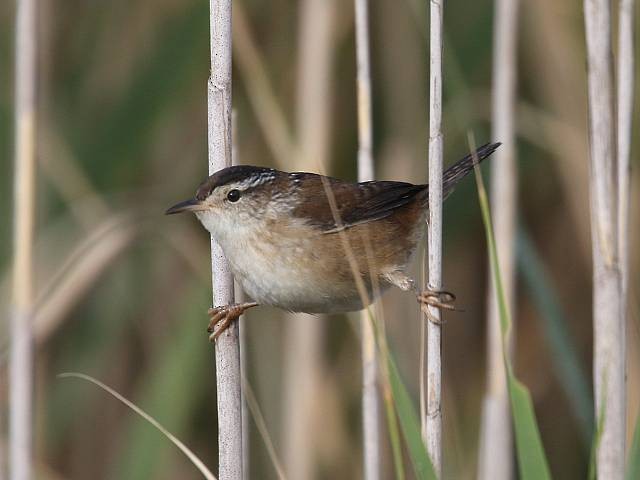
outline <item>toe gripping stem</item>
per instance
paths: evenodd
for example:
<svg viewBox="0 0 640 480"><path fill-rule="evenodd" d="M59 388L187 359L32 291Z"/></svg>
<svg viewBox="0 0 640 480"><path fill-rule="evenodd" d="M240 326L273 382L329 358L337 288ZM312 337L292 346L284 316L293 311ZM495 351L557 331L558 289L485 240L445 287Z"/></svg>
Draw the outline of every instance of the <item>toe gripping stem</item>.
<svg viewBox="0 0 640 480"><path fill-rule="evenodd" d="M231 304L223 306L213 307L208 310L208 316L210 317L210 321L207 330L209 334L209 339L213 344L222 333L228 329L232 322L236 320L248 309L258 305L254 302L248 302L250 303L236 304Z"/></svg>
<svg viewBox="0 0 640 480"><path fill-rule="evenodd" d="M453 311L459 311L454 304L456 297L453 293L443 290L436 290L426 289L417 295L417 299L421 306L421 309L425 314L430 322L437 324L443 324L444 322L440 319L436 318L429 310L428 306Z"/></svg>

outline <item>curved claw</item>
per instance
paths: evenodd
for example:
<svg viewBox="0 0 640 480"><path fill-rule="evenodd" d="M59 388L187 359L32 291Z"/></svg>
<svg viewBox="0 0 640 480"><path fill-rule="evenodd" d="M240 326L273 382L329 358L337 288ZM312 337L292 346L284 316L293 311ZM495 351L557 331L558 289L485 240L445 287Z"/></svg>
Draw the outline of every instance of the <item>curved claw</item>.
<svg viewBox="0 0 640 480"><path fill-rule="evenodd" d="M209 339L213 344L221 334L230 326L233 321L237 319L248 309L258 305L254 302L238 304L231 304L223 306L213 307L208 309L208 316L210 317L210 321L206 331L210 334Z"/></svg>
<svg viewBox="0 0 640 480"><path fill-rule="evenodd" d="M430 306L442 309L453 311L457 310L454 304L456 297L453 293L443 290L431 290L427 289L417 295L417 300L421 305L421 309L432 323L441 324L444 322L443 321L434 317L426 306Z"/></svg>

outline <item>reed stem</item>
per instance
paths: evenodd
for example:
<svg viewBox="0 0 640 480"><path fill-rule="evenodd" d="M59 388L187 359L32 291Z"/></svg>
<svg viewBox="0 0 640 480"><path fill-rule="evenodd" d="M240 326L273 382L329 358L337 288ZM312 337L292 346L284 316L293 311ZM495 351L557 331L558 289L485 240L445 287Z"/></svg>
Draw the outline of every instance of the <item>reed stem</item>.
<svg viewBox="0 0 640 480"><path fill-rule="evenodd" d="M367 311L363 310L360 316L361 336L362 374L362 410L363 432L364 476L365 480L378 480L380 476L380 400L377 386L378 370L376 349L374 332ZM368 0L355 0L356 59L357 67L358 133L358 182L370 181L374 179L372 112L371 75L369 41L369 7Z"/></svg>
<svg viewBox="0 0 640 480"><path fill-rule="evenodd" d="M442 58L443 40L442 36L443 10L442 0L431 0L430 5L430 52L429 113L429 212L428 235L428 289L435 290L442 290L442 199L443 152L442 117ZM438 308L427 306L429 314L425 319L426 323L427 360L426 369L426 411L422 411L422 422L423 436L436 473L440 479L442 475L442 377L441 313Z"/></svg>
<svg viewBox="0 0 640 480"><path fill-rule="evenodd" d="M29 480L32 476L33 376L33 335L32 328L33 306L33 251L35 212L36 141L37 7L36 0L21 0L17 2L15 65L15 142L13 283L11 311L11 339L9 380L10 384L9 447L10 480Z"/></svg>
<svg viewBox="0 0 640 480"><path fill-rule="evenodd" d="M585 0L584 7L586 37L590 144L590 184L593 273L594 357L593 370L595 395L595 414L601 427L596 454L597 478L617 480L624 477L626 411L625 364L626 327L622 308L621 279L618 234L618 203L614 106L614 84L611 34L612 20L609 0Z"/></svg>
<svg viewBox="0 0 640 480"><path fill-rule="evenodd" d="M497 0L494 20L492 117L493 141L502 143L491 162L491 200L493 223L497 249L500 254L499 260L504 292L510 312L515 312L515 242L517 195L516 145L514 118L516 81L517 25L518 0ZM482 480L506 480L513 476L512 431L500 327L500 318L494 276L489 272L489 289L487 299L487 384L483 407L478 476ZM511 356L514 342L510 341L508 348Z"/></svg>
<svg viewBox="0 0 640 480"><path fill-rule="evenodd" d="M211 76L208 83L208 117L209 175L232 164L232 125L231 121L232 73L231 0L210 0ZM238 322L234 322L217 340L215 349L217 384L219 469L218 478L222 480L238 480L243 478L241 381L239 327ZM229 266L219 245L211 237L212 276L214 305L225 305L234 302L234 282Z"/></svg>

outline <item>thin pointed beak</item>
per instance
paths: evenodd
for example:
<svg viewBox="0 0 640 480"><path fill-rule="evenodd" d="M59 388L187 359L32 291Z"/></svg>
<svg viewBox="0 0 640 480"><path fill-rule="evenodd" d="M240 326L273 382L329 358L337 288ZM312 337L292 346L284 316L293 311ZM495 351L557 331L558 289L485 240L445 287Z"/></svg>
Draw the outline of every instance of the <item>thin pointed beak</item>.
<svg viewBox="0 0 640 480"><path fill-rule="evenodd" d="M201 203L198 199L193 198L188 200L178 203L165 211L165 215L168 215L180 213L187 211L195 211L200 209Z"/></svg>

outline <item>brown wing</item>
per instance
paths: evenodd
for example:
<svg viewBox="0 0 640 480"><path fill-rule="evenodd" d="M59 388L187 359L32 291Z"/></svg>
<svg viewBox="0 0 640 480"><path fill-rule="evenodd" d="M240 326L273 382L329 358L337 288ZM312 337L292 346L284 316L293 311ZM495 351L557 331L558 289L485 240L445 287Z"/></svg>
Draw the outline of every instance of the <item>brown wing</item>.
<svg viewBox="0 0 640 480"><path fill-rule="evenodd" d="M298 201L298 207L294 209L293 216L306 219L310 223L326 233L333 233L353 226L386 218L399 209L412 203L417 199L425 199L426 185L414 185L409 183L388 181L377 181L357 183L351 183L331 178L325 184L318 175L306 173L291 174L296 178ZM331 210L327 195L327 188L330 188L335 200L340 223L337 223Z"/></svg>
<svg viewBox="0 0 640 480"><path fill-rule="evenodd" d="M400 210L409 211L408 205L426 208L428 203L427 193L428 185L415 185L403 182L385 181L374 181L355 184L331 178L324 184L319 175L307 173L294 173L290 175L296 188L299 206L293 210L293 215L305 219L326 233L332 233L358 225L383 219ZM446 198L453 190L456 184L473 170L474 156L467 155L447 169L443 174L443 197ZM488 157L499 147L500 143L484 144L476 150L475 155L480 162ZM331 188L337 205L341 226L336 223L327 198L327 188ZM404 221L401 214L397 221Z"/></svg>

